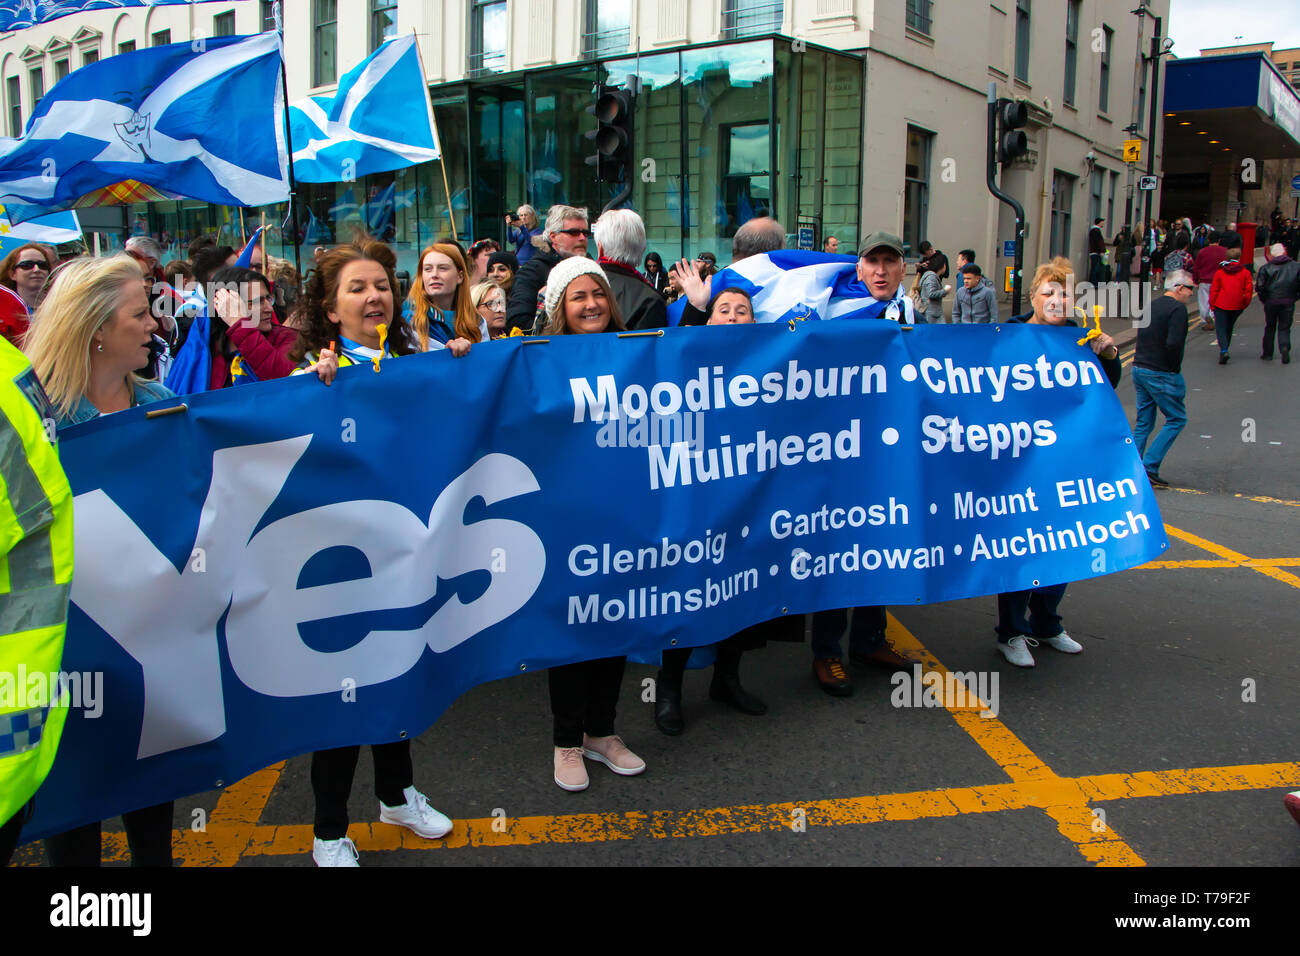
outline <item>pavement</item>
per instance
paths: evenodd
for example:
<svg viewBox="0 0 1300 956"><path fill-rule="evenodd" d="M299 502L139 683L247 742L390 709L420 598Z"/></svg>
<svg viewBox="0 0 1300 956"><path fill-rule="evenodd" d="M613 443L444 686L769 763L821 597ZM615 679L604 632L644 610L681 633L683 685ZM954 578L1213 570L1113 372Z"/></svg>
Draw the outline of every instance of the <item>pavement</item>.
<svg viewBox="0 0 1300 956"><path fill-rule="evenodd" d="M1185 362L1189 423L1161 470L1174 486L1157 497L1171 545L1162 561L1071 585L1062 606L1066 628L1086 649L1074 657L1039 646L1035 670L1013 668L995 652L993 598L891 609L889 640L925 656L928 671L979 672L999 682L986 700L947 698L934 707L894 707L890 674L853 667L854 695L831 699L812 680L808 645L774 644L744 657L743 682L770 705L766 717L744 716L707 699L708 672L690 672L685 683L687 733L672 739L654 729L647 685L655 669L629 664L620 701L619 731L649 765L644 775L625 779L590 761L591 787L582 793L562 793L552 781L546 677L540 673L482 685L469 692L413 744L416 784L456 825L451 835L432 842L379 822L369 751L363 749L350 804L362 866L736 865L1293 866L1300 864L1300 831L1281 805L1284 792L1300 789L1300 656L1296 649L1300 601L1300 366L1259 360L1262 308L1255 302L1239 321L1230 363L1219 367L1213 333L1191 331ZM176 801L175 855L183 866L311 867L313 805L307 756L264 769L224 789ZM1132 421L1132 329L1117 328L1127 371L1118 394ZM105 858L113 864L129 860L119 820L105 822ZM17 865L43 865L43 850L31 844L17 853Z"/></svg>

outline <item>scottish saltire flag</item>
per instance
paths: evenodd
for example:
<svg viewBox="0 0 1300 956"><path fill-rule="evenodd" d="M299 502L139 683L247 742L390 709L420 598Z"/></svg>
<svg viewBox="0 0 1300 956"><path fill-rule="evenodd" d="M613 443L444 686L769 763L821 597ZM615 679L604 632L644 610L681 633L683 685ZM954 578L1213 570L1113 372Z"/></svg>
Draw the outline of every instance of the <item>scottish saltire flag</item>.
<svg viewBox="0 0 1300 956"><path fill-rule="evenodd" d="M210 334L210 321L207 304L200 285L190 297L185 300L184 307L197 309L186 339L167 372L164 384L177 395L187 395L208 390L211 376L211 354L208 343Z"/></svg>
<svg viewBox="0 0 1300 956"><path fill-rule="evenodd" d="M290 123L295 177L302 182L348 182L362 175L390 171L441 157L423 68L414 35L391 39L341 79L336 96L313 96L290 105Z"/></svg>
<svg viewBox="0 0 1300 956"><path fill-rule="evenodd" d="M187 2L213 2L213 0L7 0L0 8L0 31L20 30L76 13L105 9L130 8L183 4Z"/></svg>
<svg viewBox="0 0 1300 956"><path fill-rule="evenodd" d="M35 242L52 245L79 240L83 237L76 213L71 211L57 213L15 225L10 222L2 206L0 206L0 257L25 244Z"/></svg>
<svg viewBox="0 0 1300 956"><path fill-rule="evenodd" d="M82 67L54 86L40 101L21 139L0 139L0 198L14 223L75 205L83 196L129 179L174 195L229 206L258 206L284 201L288 195L280 72L281 51L279 34L269 32L255 36L210 38L198 53L188 41L122 54Z"/></svg>
<svg viewBox="0 0 1300 956"><path fill-rule="evenodd" d="M851 256L800 250L779 250L748 257L718 272L712 277L711 292L715 294L729 287L741 288L752 297L756 322L806 321L813 320L883 318L909 325L915 322L914 308L901 283L893 299L886 303L876 302L866 285L858 279L856 271L857 259ZM683 296L669 307L670 324L678 325L686 304Z"/></svg>

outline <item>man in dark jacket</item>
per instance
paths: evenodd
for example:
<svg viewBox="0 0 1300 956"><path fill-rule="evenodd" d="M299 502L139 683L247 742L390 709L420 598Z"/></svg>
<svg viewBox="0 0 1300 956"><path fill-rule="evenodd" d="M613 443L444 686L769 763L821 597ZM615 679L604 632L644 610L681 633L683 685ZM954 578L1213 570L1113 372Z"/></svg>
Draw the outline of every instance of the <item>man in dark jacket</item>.
<svg viewBox="0 0 1300 956"><path fill-rule="evenodd" d="M632 210L618 209L603 213L593 226L593 233L597 244L598 260L608 279L626 327L631 330L667 327L667 305L664 299L638 272L636 266L645 257L646 237L643 220Z"/></svg>
<svg viewBox="0 0 1300 956"><path fill-rule="evenodd" d="M1096 218L1088 233L1089 269L1089 281L1094 287L1104 281L1104 257L1106 249L1106 245L1101 225L1104 220L1100 218Z"/></svg>
<svg viewBox="0 0 1300 956"><path fill-rule="evenodd" d="M1150 304L1147 319L1138 330L1132 369L1136 397L1135 444L1151 482L1154 486L1168 486L1159 474L1159 468L1169 449L1186 424L1185 396L1186 386L1181 371L1189 319L1186 307L1196 289L1192 274L1184 270L1175 270L1165 275L1165 294ZM1165 417L1165 423L1148 450L1147 443L1153 432L1157 408Z"/></svg>
<svg viewBox="0 0 1300 956"><path fill-rule="evenodd" d="M1255 288L1265 312L1265 329L1263 337L1261 359L1269 360L1273 358L1275 335L1284 365L1290 363L1291 335L1295 304L1300 295L1300 263L1288 256L1282 243L1275 243L1269 249L1269 261L1259 269L1255 279Z"/></svg>
<svg viewBox="0 0 1300 956"><path fill-rule="evenodd" d="M528 333L532 332L539 305L539 295L545 287L550 271L563 258L574 255L587 256L587 240L590 234L586 209L556 204L549 209L544 229L546 241L519 269L511 289L507 309L507 335L517 327Z"/></svg>

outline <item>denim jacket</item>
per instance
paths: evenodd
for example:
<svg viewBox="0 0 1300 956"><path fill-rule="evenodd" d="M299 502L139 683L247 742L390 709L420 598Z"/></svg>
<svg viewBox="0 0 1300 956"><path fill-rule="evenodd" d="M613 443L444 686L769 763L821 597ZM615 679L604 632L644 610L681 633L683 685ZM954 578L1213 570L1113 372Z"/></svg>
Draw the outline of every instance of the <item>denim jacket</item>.
<svg viewBox="0 0 1300 956"><path fill-rule="evenodd" d="M176 397L173 392L158 382L133 378L133 407L143 405ZM104 414L83 394L68 416L60 418L55 426L60 429L85 422Z"/></svg>

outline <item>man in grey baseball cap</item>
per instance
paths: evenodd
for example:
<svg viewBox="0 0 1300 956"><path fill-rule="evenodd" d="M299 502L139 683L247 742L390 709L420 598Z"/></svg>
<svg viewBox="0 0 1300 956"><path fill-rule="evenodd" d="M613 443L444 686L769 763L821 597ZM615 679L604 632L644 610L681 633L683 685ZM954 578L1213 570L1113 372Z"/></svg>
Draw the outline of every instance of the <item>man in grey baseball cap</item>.
<svg viewBox="0 0 1300 956"><path fill-rule="evenodd" d="M896 298L898 290L903 281L906 267L904 262L902 240L896 236L880 230L867 236L860 245L858 251L857 276L877 301L889 301ZM912 312L909 308L903 321L908 324L915 322Z"/></svg>

